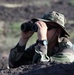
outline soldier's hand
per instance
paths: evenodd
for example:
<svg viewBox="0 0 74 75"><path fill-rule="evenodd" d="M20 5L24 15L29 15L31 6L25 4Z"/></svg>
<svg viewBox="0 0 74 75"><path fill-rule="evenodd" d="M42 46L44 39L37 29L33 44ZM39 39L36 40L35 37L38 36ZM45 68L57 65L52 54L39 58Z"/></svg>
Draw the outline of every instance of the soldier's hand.
<svg viewBox="0 0 74 75"><path fill-rule="evenodd" d="M21 32L21 37L20 38L19 45L21 46L27 43L28 39L32 36L34 32L29 31L27 32Z"/></svg>
<svg viewBox="0 0 74 75"><path fill-rule="evenodd" d="M34 32L30 31L26 32L21 32L21 35L23 39L28 39L32 36Z"/></svg>
<svg viewBox="0 0 74 75"><path fill-rule="evenodd" d="M37 21L36 23L38 27L38 32L37 30L38 35L38 39L41 40L47 40L47 26L45 22L41 21Z"/></svg>

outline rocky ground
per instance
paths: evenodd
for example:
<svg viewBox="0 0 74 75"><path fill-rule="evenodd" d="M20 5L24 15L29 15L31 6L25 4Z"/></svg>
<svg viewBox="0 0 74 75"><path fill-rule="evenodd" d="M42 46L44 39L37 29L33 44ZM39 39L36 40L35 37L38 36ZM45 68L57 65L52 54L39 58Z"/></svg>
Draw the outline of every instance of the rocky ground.
<svg viewBox="0 0 74 75"><path fill-rule="evenodd" d="M74 75L74 63L44 63L46 64L41 64L27 65L23 66L23 65L20 67L13 69L11 69L1 70L0 75Z"/></svg>
<svg viewBox="0 0 74 75"><path fill-rule="evenodd" d="M74 63L64 63L58 64L60 63L55 63L39 64L22 66L18 68L13 69L9 69L8 64L8 55L6 53L2 54L3 48L2 50L2 45L1 43L4 42L4 45L6 45L5 42L8 31L8 26L10 23L11 22L20 22L18 21L23 22L24 20L28 20L34 17L40 17L46 12L54 10L58 11L64 14L66 17L68 21L67 26L66 26L68 30L70 33L73 32L74 28L74 11L73 13L74 9L74 5L68 0L63 0L65 1L61 0L0 0L0 25L1 23L0 28L2 28L2 27L4 28L0 30L4 30L3 29L6 30L7 31L2 31L4 32L0 33L0 39L2 38L5 41L0 40L0 49L1 49L0 52L0 75L74 75ZM71 42L74 42L74 38L70 39L73 41ZM4 49L6 49L5 46L4 46L3 45ZM8 52L7 52L8 54L10 53ZM73 34L72 35L73 37Z"/></svg>

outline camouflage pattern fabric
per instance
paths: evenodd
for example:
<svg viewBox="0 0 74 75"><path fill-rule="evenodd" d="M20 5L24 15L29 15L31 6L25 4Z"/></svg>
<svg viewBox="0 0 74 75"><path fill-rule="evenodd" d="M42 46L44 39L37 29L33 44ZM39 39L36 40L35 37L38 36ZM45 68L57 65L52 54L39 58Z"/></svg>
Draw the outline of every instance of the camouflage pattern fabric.
<svg viewBox="0 0 74 75"><path fill-rule="evenodd" d="M15 47L12 49L11 49L9 57L9 67L12 68L18 67L22 65L30 64L42 62L54 62L52 61L59 62L74 62L74 46L68 39L65 43L65 40L60 41L56 46L53 46L55 47L51 50L49 50L48 51L47 46L44 46L39 44L35 44L26 49L25 50L25 45L21 47L20 48L19 44L15 45L17 46Z"/></svg>

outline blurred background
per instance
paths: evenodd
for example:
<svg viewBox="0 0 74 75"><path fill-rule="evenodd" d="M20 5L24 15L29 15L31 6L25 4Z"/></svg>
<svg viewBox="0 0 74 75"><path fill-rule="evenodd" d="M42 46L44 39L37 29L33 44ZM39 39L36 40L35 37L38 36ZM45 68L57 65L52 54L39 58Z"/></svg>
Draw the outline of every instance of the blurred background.
<svg viewBox="0 0 74 75"><path fill-rule="evenodd" d="M20 36L20 31L21 33L20 26L23 22L24 22L36 17L39 18L45 13L46 13L53 10L56 11L60 12L60 13L64 14L67 20L66 27L71 36L69 38L72 42L73 44L74 42L74 0L0 0L0 64L1 62L0 68L4 66L1 65L5 65L9 62L7 61L10 50L12 48L18 43ZM27 47L33 43L34 43L37 38L36 39L37 34L35 33L30 39L27 44Z"/></svg>

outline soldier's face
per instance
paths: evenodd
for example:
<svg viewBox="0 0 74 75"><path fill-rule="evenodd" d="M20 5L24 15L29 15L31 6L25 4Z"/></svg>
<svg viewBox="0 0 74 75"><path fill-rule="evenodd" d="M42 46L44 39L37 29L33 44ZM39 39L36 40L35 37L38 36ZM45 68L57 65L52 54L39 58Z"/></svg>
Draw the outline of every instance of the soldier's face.
<svg viewBox="0 0 74 75"><path fill-rule="evenodd" d="M52 30L48 30L47 33L47 38L49 42L52 38L52 36L53 38L55 34L56 36L55 32L56 34L56 29L50 29Z"/></svg>
<svg viewBox="0 0 74 75"><path fill-rule="evenodd" d="M59 26L54 23L51 24L50 22L48 25L49 28L47 32L47 38L49 42L52 38L52 40L56 39L57 36L59 36ZM51 27L52 27L52 28L51 29Z"/></svg>

